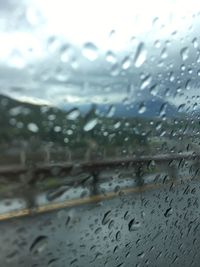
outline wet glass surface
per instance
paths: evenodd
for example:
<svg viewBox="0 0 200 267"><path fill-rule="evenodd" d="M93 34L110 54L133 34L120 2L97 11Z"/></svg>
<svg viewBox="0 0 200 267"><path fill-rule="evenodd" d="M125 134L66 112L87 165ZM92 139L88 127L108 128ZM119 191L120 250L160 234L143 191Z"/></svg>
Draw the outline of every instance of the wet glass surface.
<svg viewBox="0 0 200 267"><path fill-rule="evenodd" d="M1 243L7 243L0 254L0 262L2 266L122 266L198 266L199 259L198 250L199 237L198 230L199 221L198 206L200 147L199 138L200 132L199 113L200 95L199 91L200 73L200 42L199 38L200 8L198 1L119 1L64 1L26 0L18 1L0 1L0 184L0 219ZM24 215L28 217L3 221L10 218Z"/></svg>

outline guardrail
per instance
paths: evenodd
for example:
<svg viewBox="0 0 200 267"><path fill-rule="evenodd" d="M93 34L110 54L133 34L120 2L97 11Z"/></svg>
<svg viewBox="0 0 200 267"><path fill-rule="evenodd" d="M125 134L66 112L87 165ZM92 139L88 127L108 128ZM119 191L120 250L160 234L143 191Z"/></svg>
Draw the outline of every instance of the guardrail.
<svg viewBox="0 0 200 267"><path fill-rule="evenodd" d="M154 189L164 185L161 183L144 184L143 175L143 166L147 165L151 162L155 162L157 164L167 164L171 170L170 177L164 184L168 185L173 182L175 184L181 183L181 180L175 179L177 174L177 168L174 169L170 164L172 162L178 162L177 167L182 160L189 161L194 161L194 164L198 163L200 159L200 155L193 153L182 153L178 154L159 155L151 156L146 156L127 158L110 159L101 161L96 161L73 163L60 162L48 164L38 164L34 166L5 166L0 168L0 177L4 176L13 179L18 180L21 174L27 174L32 178L27 180L28 187L22 188L23 193L18 192L19 196L25 199L28 208L0 215L0 220L8 219L9 218L28 215L34 213L48 212L53 210L75 205L87 204L98 201L112 198L118 196L118 192L110 191L103 195L99 190L98 185L103 181L99 177L102 171L113 170L119 170L131 168L131 170L135 168L136 185L127 187L120 190L124 193L141 192L151 189ZM79 186L83 182L85 178L75 177L82 172L87 172L92 175L93 179L90 185L90 195L83 198L81 197L75 199L67 200L63 202L51 202L47 205L37 206L35 202L36 190L35 184L42 174L44 180L51 174L51 171L57 169L57 176L55 175L54 179L60 175L66 178L63 182L72 186L78 182Z"/></svg>
<svg viewBox="0 0 200 267"><path fill-rule="evenodd" d="M200 157L200 154L190 153L182 153L178 154L170 154L150 156L146 156L123 158L107 159L99 161L86 161L70 163L64 162L46 163L42 164L20 165L16 165L0 166L0 176L9 176L14 178L12 179L17 179L18 175L25 174L30 174L31 178L27 181L30 183L34 183L40 175L43 175L43 179L44 179L53 173L58 173L54 176L60 176L75 175L83 171L86 171L93 174L94 176L98 176L98 173L103 169L123 168L128 167L136 167L137 171L137 175L140 177L141 176L140 169L146 164L153 162L157 164L176 161L181 160L193 160L197 161Z"/></svg>

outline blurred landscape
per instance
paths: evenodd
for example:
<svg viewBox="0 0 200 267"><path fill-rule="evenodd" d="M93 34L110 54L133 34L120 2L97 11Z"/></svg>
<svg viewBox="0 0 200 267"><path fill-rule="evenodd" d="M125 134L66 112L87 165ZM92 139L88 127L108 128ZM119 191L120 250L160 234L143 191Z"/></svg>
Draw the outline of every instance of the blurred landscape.
<svg viewBox="0 0 200 267"><path fill-rule="evenodd" d="M191 115L179 112L174 106L163 102L159 99L150 104L150 103L145 104L138 110L137 104L131 106L127 106L123 104L109 105L94 105L70 107L66 106L61 108L37 105L17 101L2 95L0 97L0 113L1 111L0 124L1 128L0 135L0 146L1 150L0 161L0 165L15 164L31 164L41 162L56 162L63 161L67 162L76 161L81 162L95 160L136 156L186 152L190 151L199 152L199 141L200 127L198 119Z"/></svg>

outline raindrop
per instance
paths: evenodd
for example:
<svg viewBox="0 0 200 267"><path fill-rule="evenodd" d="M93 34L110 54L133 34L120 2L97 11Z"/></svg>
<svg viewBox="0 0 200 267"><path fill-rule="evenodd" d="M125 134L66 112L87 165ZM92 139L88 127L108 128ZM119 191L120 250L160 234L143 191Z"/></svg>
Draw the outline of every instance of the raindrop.
<svg viewBox="0 0 200 267"><path fill-rule="evenodd" d="M92 43L88 42L90 43L86 43L83 47L83 51L82 52L83 54L88 60L93 61L97 59L98 55L98 50L96 46Z"/></svg>
<svg viewBox="0 0 200 267"><path fill-rule="evenodd" d="M115 64L117 61L116 56L113 52L109 51L108 51L106 55L106 61L110 63Z"/></svg>
<svg viewBox="0 0 200 267"><path fill-rule="evenodd" d="M129 222L128 227L130 232L135 231L137 231L141 226L140 222L135 222L135 219L133 219Z"/></svg>
<svg viewBox="0 0 200 267"><path fill-rule="evenodd" d="M55 126L54 129L55 132L61 132L62 128L59 126Z"/></svg>
<svg viewBox="0 0 200 267"><path fill-rule="evenodd" d="M129 68L131 64L130 62L130 58L129 57L125 57L123 61L122 62L122 69L124 69L125 70Z"/></svg>
<svg viewBox="0 0 200 267"><path fill-rule="evenodd" d="M121 127L121 122L119 121L114 124L114 129L119 129L120 125Z"/></svg>
<svg viewBox="0 0 200 267"><path fill-rule="evenodd" d="M143 114L146 110L146 107L144 103L141 103L139 107L138 112L139 114Z"/></svg>
<svg viewBox="0 0 200 267"><path fill-rule="evenodd" d="M113 228L114 224L114 220L112 220L110 221L108 226L109 230Z"/></svg>
<svg viewBox="0 0 200 267"><path fill-rule="evenodd" d="M170 72L170 74L169 78L170 82L173 82L175 79L174 73L172 72Z"/></svg>
<svg viewBox="0 0 200 267"><path fill-rule="evenodd" d="M185 86L186 90L188 90L192 89L192 80L190 79L188 79Z"/></svg>
<svg viewBox="0 0 200 267"><path fill-rule="evenodd" d="M158 87L156 83L155 85L153 85L150 89L150 91L151 95L156 96L158 93Z"/></svg>
<svg viewBox="0 0 200 267"><path fill-rule="evenodd" d="M115 105L114 107L112 104L108 110L107 115L108 119L109 118L113 117L116 109Z"/></svg>
<svg viewBox="0 0 200 267"><path fill-rule="evenodd" d="M47 266L50 267L56 267L57 266L57 262L58 260L59 259L56 258L52 259L49 261Z"/></svg>
<svg viewBox="0 0 200 267"><path fill-rule="evenodd" d="M196 37L192 40L193 45L195 49L198 48L198 41Z"/></svg>
<svg viewBox="0 0 200 267"><path fill-rule="evenodd" d="M109 38L114 38L116 34L116 32L113 28L113 30L111 30L109 34Z"/></svg>
<svg viewBox="0 0 200 267"><path fill-rule="evenodd" d="M162 59L166 59L168 56L166 48L162 48L164 49L161 51L161 57Z"/></svg>
<svg viewBox="0 0 200 267"><path fill-rule="evenodd" d="M67 119L71 120L75 120L80 116L80 112L79 109L75 108L70 111L69 112L67 116Z"/></svg>
<svg viewBox="0 0 200 267"><path fill-rule="evenodd" d="M32 244L30 248L30 252L34 255L37 255L41 253L47 248L48 240L47 236L40 236L36 238Z"/></svg>
<svg viewBox="0 0 200 267"><path fill-rule="evenodd" d="M102 221L102 224L105 225L111 220L111 211L109 211L105 213Z"/></svg>
<svg viewBox="0 0 200 267"><path fill-rule="evenodd" d="M144 258L145 254L146 253L142 252L137 255L139 258Z"/></svg>
<svg viewBox="0 0 200 267"><path fill-rule="evenodd" d="M83 128L84 130L84 131L88 132L86 131L90 131L97 125L98 121L96 118L94 119L92 119L85 124Z"/></svg>
<svg viewBox="0 0 200 267"><path fill-rule="evenodd" d="M160 48L161 46L161 42L158 40L156 40L154 44L156 48Z"/></svg>
<svg viewBox="0 0 200 267"><path fill-rule="evenodd" d="M159 113L160 116L165 116L166 115L166 111L167 105L165 102L163 105L162 103Z"/></svg>
<svg viewBox="0 0 200 267"><path fill-rule="evenodd" d="M199 63L200 63L200 54L198 55L197 56L196 62Z"/></svg>
<svg viewBox="0 0 200 267"><path fill-rule="evenodd" d="M188 71L189 74L192 74L193 73L193 69L191 68L189 68Z"/></svg>
<svg viewBox="0 0 200 267"><path fill-rule="evenodd" d="M113 65L112 64L111 70L111 74L112 76L116 76L119 75L120 71L119 65L116 63Z"/></svg>
<svg viewBox="0 0 200 267"><path fill-rule="evenodd" d="M194 103L192 107L193 111L197 110L198 104L196 103Z"/></svg>
<svg viewBox="0 0 200 267"><path fill-rule="evenodd" d="M38 132L39 128L38 127L35 123L29 123L27 126L28 130L30 130L30 131L35 133Z"/></svg>
<svg viewBox="0 0 200 267"><path fill-rule="evenodd" d="M61 61L65 63L71 61L73 54L72 48L68 45L63 46L60 50L60 57Z"/></svg>
<svg viewBox="0 0 200 267"><path fill-rule="evenodd" d="M121 232L119 230L116 234L116 241L120 241L121 237Z"/></svg>
<svg viewBox="0 0 200 267"><path fill-rule="evenodd" d="M68 135L72 135L73 134L73 130L70 129L66 131L67 136Z"/></svg>
<svg viewBox="0 0 200 267"><path fill-rule="evenodd" d="M46 197L48 201L52 201L57 198L61 197L69 188L68 186L62 186L57 189L53 190L52 190L47 193Z"/></svg>
<svg viewBox="0 0 200 267"><path fill-rule="evenodd" d="M119 248L120 247L116 246L115 247L113 251L113 253L114 253L118 252Z"/></svg>
<svg viewBox="0 0 200 267"><path fill-rule="evenodd" d="M99 227L95 230L95 234L97 235L103 230L101 229L103 228Z"/></svg>
<svg viewBox="0 0 200 267"><path fill-rule="evenodd" d="M186 70L186 67L183 63L181 66L181 70L184 71Z"/></svg>
<svg viewBox="0 0 200 267"><path fill-rule="evenodd" d="M155 170L155 168L156 164L154 160L152 160L148 163L147 168L148 166L148 170L153 171L151 170Z"/></svg>
<svg viewBox="0 0 200 267"><path fill-rule="evenodd" d="M167 217L168 217L172 215L173 211L173 209L171 208L169 208L165 211L164 216Z"/></svg>
<svg viewBox="0 0 200 267"><path fill-rule="evenodd" d="M144 43L140 43L138 46L135 56L134 63L136 68L137 66L137 68L141 67L146 60L147 54L147 52L144 46Z"/></svg>
<svg viewBox="0 0 200 267"><path fill-rule="evenodd" d="M124 219L127 220L128 220L130 216L128 211L126 211L124 215Z"/></svg>
<svg viewBox="0 0 200 267"><path fill-rule="evenodd" d="M20 253L16 250L12 251L10 254L9 253L6 257L7 262L10 262L16 260L16 259L19 254Z"/></svg>
<svg viewBox="0 0 200 267"><path fill-rule="evenodd" d="M54 53L59 49L60 45L60 41L56 36L52 36L48 38L47 43L47 47L49 52Z"/></svg>
<svg viewBox="0 0 200 267"><path fill-rule="evenodd" d="M178 111L179 112L183 112L185 107L185 104L181 104L180 106L179 104Z"/></svg>
<svg viewBox="0 0 200 267"><path fill-rule="evenodd" d="M180 53L183 61L187 60L188 58L189 51L188 47L183 47L185 48L182 48Z"/></svg>
<svg viewBox="0 0 200 267"><path fill-rule="evenodd" d="M70 265L72 265L78 262L78 259L77 258L73 259L70 263Z"/></svg>
<svg viewBox="0 0 200 267"><path fill-rule="evenodd" d="M144 79L143 79L141 84L140 89L143 90L149 86L152 80L152 79L151 75L146 76Z"/></svg>

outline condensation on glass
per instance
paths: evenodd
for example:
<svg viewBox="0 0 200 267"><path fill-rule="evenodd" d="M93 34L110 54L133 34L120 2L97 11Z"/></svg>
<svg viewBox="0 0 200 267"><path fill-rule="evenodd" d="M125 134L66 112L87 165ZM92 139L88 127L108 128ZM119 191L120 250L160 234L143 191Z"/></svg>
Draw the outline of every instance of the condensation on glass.
<svg viewBox="0 0 200 267"><path fill-rule="evenodd" d="M0 240L2 248L0 254L0 266L27 267L46 266L51 267L74 266L80 267L91 266L125 266L199 266L199 197L200 131L199 114L200 94L199 90L200 78L200 5L196 0L187 1L173 0L131 1L105 1L24 0L18 1L0 1L0 221Z"/></svg>

